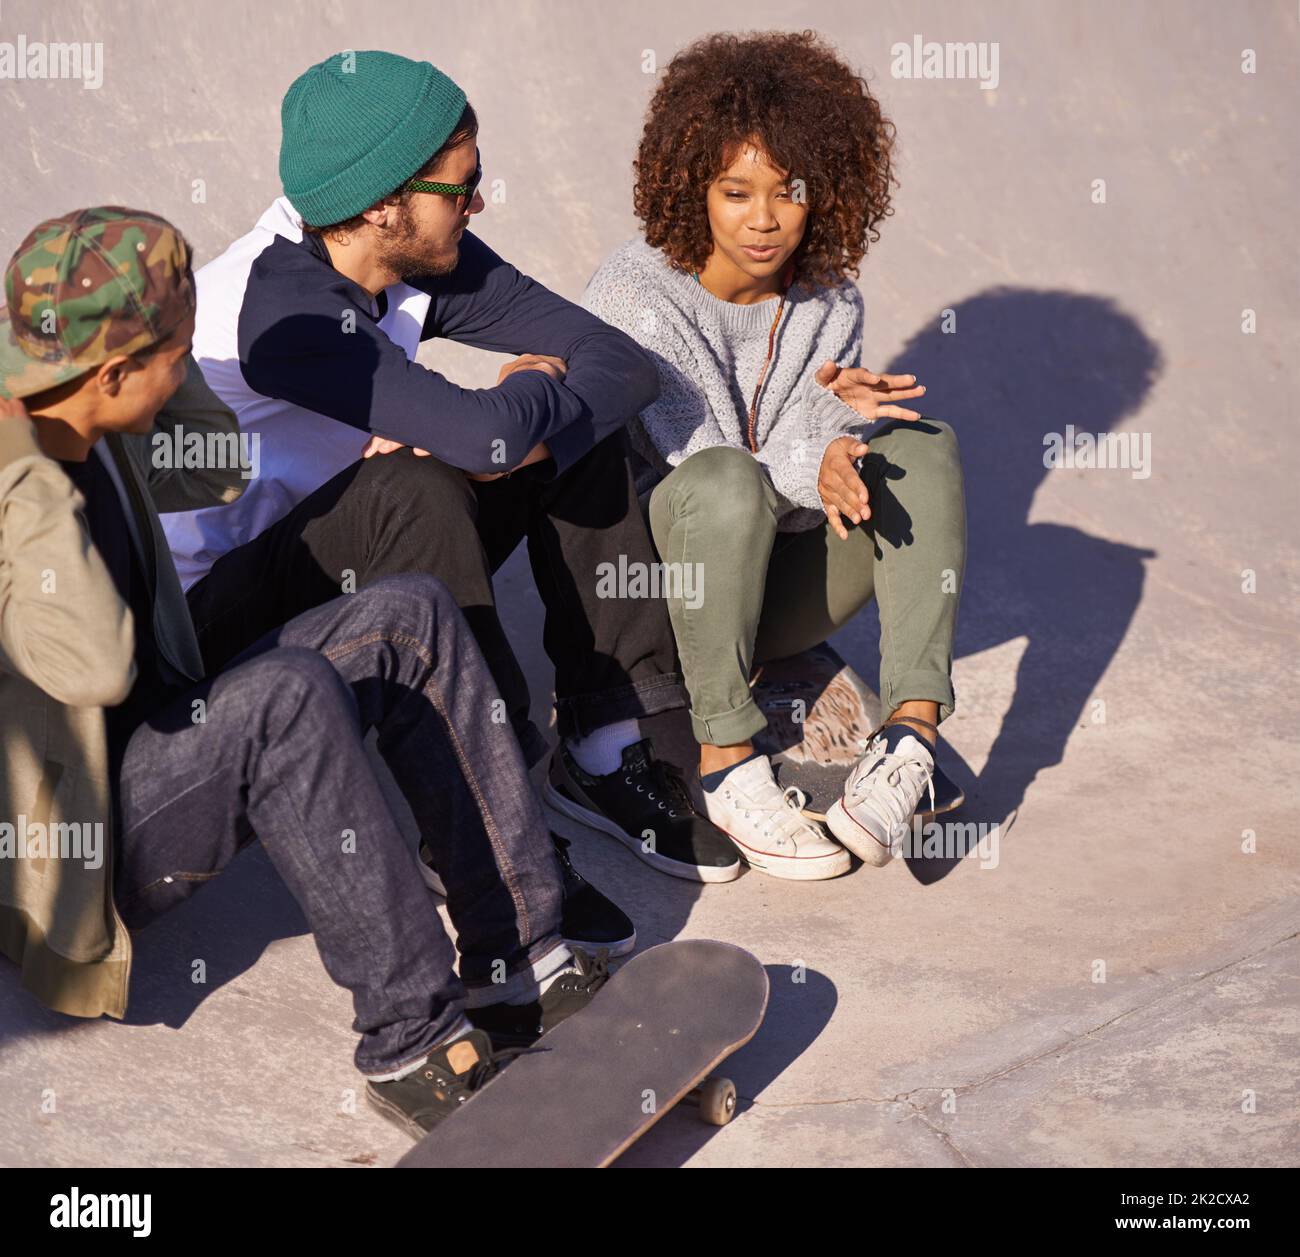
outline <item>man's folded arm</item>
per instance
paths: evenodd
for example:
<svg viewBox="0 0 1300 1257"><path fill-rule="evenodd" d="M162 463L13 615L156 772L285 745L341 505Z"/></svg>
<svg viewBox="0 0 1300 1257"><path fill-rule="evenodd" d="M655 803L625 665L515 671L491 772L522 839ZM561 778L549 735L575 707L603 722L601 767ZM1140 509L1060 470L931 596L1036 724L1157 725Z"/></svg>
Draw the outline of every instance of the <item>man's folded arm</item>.
<svg viewBox="0 0 1300 1257"><path fill-rule="evenodd" d="M502 472L516 466L534 447L582 417L582 400L540 371L516 371L493 389L467 389L407 358L403 350L368 319L357 317L351 326L333 314L294 313L264 328L241 327L241 366L247 384L259 393L312 410L364 431L424 449L450 465L478 473Z"/></svg>
<svg viewBox="0 0 1300 1257"><path fill-rule="evenodd" d="M433 297L422 338L439 336L489 351L512 354L535 353L563 358L567 366L562 388L581 402L581 409L546 440L560 470L573 462L603 438L616 431L657 398L659 385L653 361L629 336L517 270L468 231L462 239L460 264L452 274L418 283Z"/></svg>

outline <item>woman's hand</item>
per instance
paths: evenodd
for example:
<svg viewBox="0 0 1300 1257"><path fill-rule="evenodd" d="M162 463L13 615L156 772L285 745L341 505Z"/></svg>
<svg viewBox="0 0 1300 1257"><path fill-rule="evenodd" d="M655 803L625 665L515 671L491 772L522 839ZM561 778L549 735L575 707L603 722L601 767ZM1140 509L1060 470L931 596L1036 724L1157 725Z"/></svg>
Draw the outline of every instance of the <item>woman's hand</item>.
<svg viewBox="0 0 1300 1257"><path fill-rule="evenodd" d="M831 526L841 539L847 540L849 535L841 516L847 517L856 525L870 517L868 493L855 462L869 451L869 446L851 435L834 439L825 450L819 473L818 492Z"/></svg>
<svg viewBox="0 0 1300 1257"><path fill-rule="evenodd" d="M0 397L0 420L11 418L27 418L28 414L24 402L20 399L6 398Z"/></svg>
<svg viewBox="0 0 1300 1257"><path fill-rule="evenodd" d="M816 382L835 394L871 423L890 418L912 421L922 418L918 412L900 407L895 403L924 395L926 387L917 385L914 375L878 375L864 368L844 368L827 359L815 373Z"/></svg>

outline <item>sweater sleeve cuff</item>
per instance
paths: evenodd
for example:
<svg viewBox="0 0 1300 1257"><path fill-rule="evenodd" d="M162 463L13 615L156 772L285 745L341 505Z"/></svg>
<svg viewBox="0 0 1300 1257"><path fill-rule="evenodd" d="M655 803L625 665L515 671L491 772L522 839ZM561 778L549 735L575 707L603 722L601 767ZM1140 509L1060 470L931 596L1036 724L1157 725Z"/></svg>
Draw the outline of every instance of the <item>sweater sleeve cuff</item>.
<svg viewBox="0 0 1300 1257"><path fill-rule="evenodd" d="M845 435L861 436L861 432L872 425L855 409L844 402L832 391L809 378L805 398L812 420L812 426L816 432L826 434L826 444L837 437Z"/></svg>

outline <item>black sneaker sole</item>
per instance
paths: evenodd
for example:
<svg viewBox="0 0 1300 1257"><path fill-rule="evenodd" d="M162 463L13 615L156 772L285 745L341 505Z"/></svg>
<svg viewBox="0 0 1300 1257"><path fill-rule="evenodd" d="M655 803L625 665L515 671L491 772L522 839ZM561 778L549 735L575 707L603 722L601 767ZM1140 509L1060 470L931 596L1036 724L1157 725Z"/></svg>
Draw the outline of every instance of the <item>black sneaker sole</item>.
<svg viewBox="0 0 1300 1257"><path fill-rule="evenodd" d="M645 863L658 871L680 879L703 883L722 883L736 880L742 873L743 865L738 855L734 864L718 866L703 866L669 858L657 852L645 850L642 841L629 835L610 818L599 812L592 810L563 794L547 779L543 788L543 801L551 811L615 838Z"/></svg>

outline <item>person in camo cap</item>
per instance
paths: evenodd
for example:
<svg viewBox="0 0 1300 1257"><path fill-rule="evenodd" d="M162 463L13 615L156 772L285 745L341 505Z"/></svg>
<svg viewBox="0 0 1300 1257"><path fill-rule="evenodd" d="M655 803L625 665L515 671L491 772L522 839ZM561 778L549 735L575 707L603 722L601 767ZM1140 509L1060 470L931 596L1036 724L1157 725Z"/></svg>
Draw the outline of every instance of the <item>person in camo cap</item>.
<svg viewBox="0 0 1300 1257"><path fill-rule="evenodd" d="M371 1103L416 1136L457 1107L506 1059L500 1048L526 1042L587 1003L606 978L605 959L570 950L559 936L562 874L512 732L486 718L499 696L473 637L447 589L427 575L399 575L322 606L269 633L223 671L208 678L157 514L234 501L244 488L241 467L156 467L153 450L170 448L175 429L222 436L238 431L233 415L207 389L190 355L196 305L190 248L174 226L150 213L104 206L40 223L8 264L0 335L0 857L0 949L21 968L23 985L50 1007L75 1016L125 1015L131 952L129 935L221 871L256 834L304 913L330 976L354 995L357 1054ZM444 873L461 967L362 744L370 727Z"/></svg>
<svg viewBox="0 0 1300 1257"><path fill-rule="evenodd" d="M82 375L116 355L130 355L164 341L194 314L195 296L189 249L183 237L162 219L114 207L98 207L42 223L24 240L5 275L6 310L0 316L6 340L0 389L8 397L19 398L47 390Z"/></svg>

